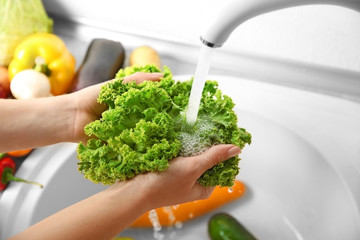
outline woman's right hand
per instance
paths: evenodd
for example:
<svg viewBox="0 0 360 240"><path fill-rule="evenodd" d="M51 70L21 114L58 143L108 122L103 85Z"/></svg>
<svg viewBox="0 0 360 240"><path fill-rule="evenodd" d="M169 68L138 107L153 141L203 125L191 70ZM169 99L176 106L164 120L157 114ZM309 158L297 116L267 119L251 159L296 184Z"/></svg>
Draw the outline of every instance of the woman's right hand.
<svg viewBox="0 0 360 240"><path fill-rule="evenodd" d="M150 210L158 207L169 206L192 201L208 198L211 194L215 187L204 187L197 182L198 178L207 170L221 162L240 154L241 150L239 147L229 144L222 144L220 145L216 145L199 155L190 157L178 157L170 161L170 165L168 169L162 172L153 172L139 175L132 179L126 182L118 182L110 188L115 188L119 185L126 184L132 184L132 187L138 191L147 200L143 202L147 205L147 209Z"/></svg>

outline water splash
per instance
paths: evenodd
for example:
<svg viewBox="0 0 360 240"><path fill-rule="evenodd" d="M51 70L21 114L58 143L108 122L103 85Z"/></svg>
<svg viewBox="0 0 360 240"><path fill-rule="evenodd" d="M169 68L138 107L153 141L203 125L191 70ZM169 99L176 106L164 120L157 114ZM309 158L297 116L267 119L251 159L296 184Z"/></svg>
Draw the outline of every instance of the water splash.
<svg viewBox="0 0 360 240"><path fill-rule="evenodd" d="M177 205L173 205L172 208L172 209L176 210L180 205L178 203Z"/></svg>
<svg viewBox="0 0 360 240"><path fill-rule="evenodd" d="M175 224L176 229L181 229L183 227L183 223L180 221L176 221Z"/></svg>
<svg viewBox="0 0 360 240"><path fill-rule="evenodd" d="M163 207L163 211L166 213L167 213L170 225L174 225L172 224L174 223L176 219L172 208L170 207Z"/></svg>
<svg viewBox="0 0 360 240"><path fill-rule="evenodd" d="M152 209L154 210L150 210L148 214L149 219L153 226L153 231L154 229L153 235L154 239L159 240L163 240L165 236L161 233L160 232L162 228L160 223L159 220L156 210Z"/></svg>

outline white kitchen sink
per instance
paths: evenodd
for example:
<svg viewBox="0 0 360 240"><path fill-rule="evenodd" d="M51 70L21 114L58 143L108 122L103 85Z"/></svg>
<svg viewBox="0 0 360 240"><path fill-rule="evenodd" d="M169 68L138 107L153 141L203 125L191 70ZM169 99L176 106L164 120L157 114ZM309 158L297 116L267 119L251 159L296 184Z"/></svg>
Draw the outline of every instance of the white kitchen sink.
<svg viewBox="0 0 360 240"><path fill-rule="evenodd" d="M207 221L216 212L227 212L234 216L259 239L319 239L336 240L340 239L353 240L360 239L360 104L355 102L312 92L224 75L211 75L208 79L217 80L224 93L232 97L236 104L236 109L239 119L239 126L246 128L253 136L252 144L245 147L241 155L240 172L237 178L246 184L247 191L244 197L213 212L183 224L181 228L165 228L160 232L165 235L165 239L207 239ZM38 181L46 185L43 189L19 183L11 183L0 199L0 239L5 239L57 211L105 188L101 185L97 185L87 180L77 171L76 144L65 143L37 149L26 159L18 171L17 176ZM138 229L126 229L121 235L131 236L138 240L152 239L153 229ZM190 76L178 76L178 79L188 79Z"/></svg>

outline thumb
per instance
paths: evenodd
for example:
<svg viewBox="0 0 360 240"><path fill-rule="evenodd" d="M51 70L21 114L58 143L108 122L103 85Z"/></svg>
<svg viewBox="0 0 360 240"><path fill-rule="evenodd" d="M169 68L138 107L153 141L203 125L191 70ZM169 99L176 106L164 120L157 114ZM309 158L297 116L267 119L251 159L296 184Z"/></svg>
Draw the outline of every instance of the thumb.
<svg viewBox="0 0 360 240"><path fill-rule="evenodd" d="M211 168L219 163L229 159L240 154L241 150L239 147L231 144L219 144L221 145L216 145L207 150L201 154L193 157L193 161L197 161L197 165L200 172L199 173L200 175L204 173L207 170Z"/></svg>
<svg viewBox="0 0 360 240"><path fill-rule="evenodd" d="M138 84L144 81L159 81L163 76L163 74L161 73L156 72L150 73L141 72L137 72L135 73L125 77L124 79L124 83L128 83L129 82L134 81Z"/></svg>

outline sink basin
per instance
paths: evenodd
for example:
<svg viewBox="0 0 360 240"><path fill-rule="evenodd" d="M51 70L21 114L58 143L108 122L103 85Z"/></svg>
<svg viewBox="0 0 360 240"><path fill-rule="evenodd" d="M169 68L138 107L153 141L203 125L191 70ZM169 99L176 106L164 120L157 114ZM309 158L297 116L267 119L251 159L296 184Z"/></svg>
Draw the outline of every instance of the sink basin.
<svg viewBox="0 0 360 240"><path fill-rule="evenodd" d="M360 137L360 104L355 102L307 91L223 75L213 75L208 78L217 80L223 92L233 98L239 119L239 126L245 127L253 136L253 143L243 149L240 174L236 177L246 184L247 190L245 196L208 214L185 223L181 227L165 228L160 232L168 239L207 239L207 221L216 212L227 212L235 217L259 239L332 239L336 240L341 239L353 240L360 239ZM17 176L34 180L45 184L44 189L12 182L0 198L0 239L6 239L40 220L65 207L104 189L103 185L97 185L87 180L77 171L76 144L65 143L37 149L27 159L18 171ZM153 229L134 229L128 228L119 236L132 236L137 240L153 238ZM190 76L179 76L175 79L188 79Z"/></svg>

